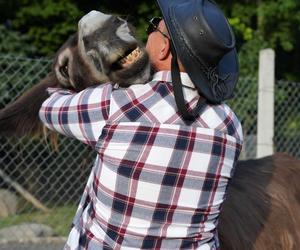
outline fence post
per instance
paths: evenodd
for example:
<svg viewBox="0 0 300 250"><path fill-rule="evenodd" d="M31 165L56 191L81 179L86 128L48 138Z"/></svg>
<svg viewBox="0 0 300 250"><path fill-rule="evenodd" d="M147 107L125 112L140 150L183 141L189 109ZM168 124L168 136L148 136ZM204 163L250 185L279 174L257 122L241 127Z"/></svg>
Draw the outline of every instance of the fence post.
<svg viewBox="0 0 300 250"><path fill-rule="evenodd" d="M265 49L260 51L259 60L259 66L258 101L257 131L257 157L262 157L268 155L273 154L273 148L274 126L274 95L275 73L275 54L274 50L270 49Z"/></svg>

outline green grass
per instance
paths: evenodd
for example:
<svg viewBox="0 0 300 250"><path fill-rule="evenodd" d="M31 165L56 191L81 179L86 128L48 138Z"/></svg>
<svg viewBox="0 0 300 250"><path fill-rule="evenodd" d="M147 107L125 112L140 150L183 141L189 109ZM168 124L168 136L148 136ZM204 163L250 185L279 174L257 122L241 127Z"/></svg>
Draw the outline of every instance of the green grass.
<svg viewBox="0 0 300 250"><path fill-rule="evenodd" d="M56 236L67 236L70 230L71 223L76 211L76 206L65 206L61 207L53 208L50 213L46 213L38 211L28 213L24 213L17 215L5 218L0 218L0 229L9 226L16 225L22 223L37 223L44 224L49 226L53 229Z"/></svg>

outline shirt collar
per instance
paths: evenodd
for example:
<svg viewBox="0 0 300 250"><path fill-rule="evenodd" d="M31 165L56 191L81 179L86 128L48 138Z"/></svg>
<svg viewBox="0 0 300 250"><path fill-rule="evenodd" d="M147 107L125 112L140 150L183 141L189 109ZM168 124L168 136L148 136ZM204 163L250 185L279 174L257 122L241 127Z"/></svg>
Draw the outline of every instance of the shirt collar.
<svg viewBox="0 0 300 250"><path fill-rule="evenodd" d="M159 81L172 82L172 80L171 71L158 71L160 72L156 72L153 76L153 81ZM187 73L183 72L180 72L180 76L181 78L182 84L184 87L191 88L195 90L196 90L195 86L191 80Z"/></svg>

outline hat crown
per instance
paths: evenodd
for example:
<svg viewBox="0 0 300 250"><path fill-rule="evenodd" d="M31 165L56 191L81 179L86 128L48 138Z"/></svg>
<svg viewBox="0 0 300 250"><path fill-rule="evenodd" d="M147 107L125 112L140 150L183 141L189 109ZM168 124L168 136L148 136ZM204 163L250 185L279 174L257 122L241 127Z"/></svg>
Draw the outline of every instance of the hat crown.
<svg viewBox="0 0 300 250"><path fill-rule="evenodd" d="M210 27L214 32L214 34L219 37L218 38L222 40L224 45L232 49L235 45L235 39L233 33L229 24L225 16L224 15L216 5L209 1L203 1L203 13L202 13Z"/></svg>
<svg viewBox="0 0 300 250"><path fill-rule="evenodd" d="M234 89L238 79L238 61L235 46L235 38L231 28L225 16L213 0L157 0L160 8L173 45L175 49L175 52L195 85L202 96L213 103L219 103L232 97Z"/></svg>
<svg viewBox="0 0 300 250"><path fill-rule="evenodd" d="M172 36L181 37L182 44L194 57L207 67L215 67L224 55L235 47L235 38L226 18L216 5L209 1L201 0L193 0L191 1L183 1L183 3L170 5L170 17L174 27L175 33L171 33L172 40L174 40Z"/></svg>

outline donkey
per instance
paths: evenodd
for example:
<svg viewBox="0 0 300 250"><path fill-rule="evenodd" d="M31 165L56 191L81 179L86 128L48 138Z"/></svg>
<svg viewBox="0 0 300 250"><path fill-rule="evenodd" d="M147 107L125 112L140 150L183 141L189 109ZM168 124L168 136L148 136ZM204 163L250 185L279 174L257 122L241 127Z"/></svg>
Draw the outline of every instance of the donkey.
<svg viewBox="0 0 300 250"><path fill-rule="evenodd" d="M300 249L300 161L286 154L276 154L271 156L254 160L238 161L235 172L228 189L227 197L223 205L218 226L218 231L222 250L263 250L270 249L275 250L279 249L292 250ZM131 84L146 82L151 76L151 68L147 54L141 44L133 35L132 27L124 20L116 16L105 15L102 29L94 29L93 35L81 36L77 33L70 37L58 51L53 61L52 70L46 77L16 100L0 111L0 135L30 135L39 134L43 127L38 117L39 108L48 95L46 89L50 87L59 87L79 91L90 86L110 81L118 83L123 86ZM87 29L93 27L82 27L79 22L79 29Z"/></svg>
<svg viewBox="0 0 300 250"><path fill-rule="evenodd" d="M151 68L148 56L141 42L137 40L133 33L133 27L124 20L116 16L107 15L103 14L103 24L100 28L97 23L93 24L93 16L96 12L93 11L88 14L90 20L89 25L79 23L79 27L82 31L71 36L62 46L56 54L53 60L51 72L36 85L23 94L15 101L7 105L4 109L0 110L0 135L16 135L20 136L27 135L33 135L41 133L43 127L38 116L39 109L43 101L47 99L48 95L46 90L50 87L58 87L70 89L78 92L90 86L111 81L117 83L121 86L127 86L131 84L144 83L151 78ZM95 29L91 36L86 34L90 34L89 29Z"/></svg>

